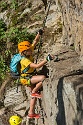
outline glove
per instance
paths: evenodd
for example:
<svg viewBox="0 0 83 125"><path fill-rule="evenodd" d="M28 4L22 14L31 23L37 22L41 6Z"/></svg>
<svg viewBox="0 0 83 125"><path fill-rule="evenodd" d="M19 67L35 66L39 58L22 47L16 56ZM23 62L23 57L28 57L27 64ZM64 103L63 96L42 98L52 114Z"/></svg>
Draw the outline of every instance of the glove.
<svg viewBox="0 0 83 125"><path fill-rule="evenodd" d="M42 35L43 34L43 30L41 28L39 31L39 35Z"/></svg>
<svg viewBox="0 0 83 125"><path fill-rule="evenodd" d="M53 60L52 56L49 54L46 58L47 61L49 61Z"/></svg>

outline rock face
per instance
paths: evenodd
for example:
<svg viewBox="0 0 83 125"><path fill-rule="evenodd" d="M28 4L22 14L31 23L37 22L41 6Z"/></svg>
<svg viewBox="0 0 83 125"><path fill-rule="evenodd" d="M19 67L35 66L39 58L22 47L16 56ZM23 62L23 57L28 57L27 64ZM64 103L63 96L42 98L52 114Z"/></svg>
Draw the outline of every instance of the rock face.
<svg viewBox="0 0 83 125"><path fill-rule="evenodd" d="M53 0L51 4L49 13L46 21L45 28L45 32L43 38L43 48L40 53L42 53L41 58L45 57L50 53L54 55L58 55L59 59L57 62L55 59L50 62L49 61L46 65L49 71L49 78L46 78L46 79L43 84L43 92L42 90L43 97L40 101L40 99L37 100L35 111L36 112L41 114L41 118L37 120L35 119L28 120L25 114L27 114L29 108L30 94L27 88L28 87L24 87L24 91L23 93L23 89L20 85L17 94L16 92L16 86L8 89L6 92L4 102L4 112L2 107L0 115L2 119L2 117L4 113L5 115L3 118L7 117L6 120L8 120L11 115L19 115L24 118L23 119L23 125L83 125L83 84L82 86L83 78L83 74L82 65L83 63L79 63L81 58L81 62L83 61L82 57L83 55L83 46L82 41L83 37L82 32L83 34L83 1L81 0L64 0L66 1L58 0ZM31 0L32 4L32 8L28 8L27 5L31 5L26 2L25 9L24 8L22 12L19 11L20 15L18 20L24 20L23 24L25 28L26 27L29 28L31 32L35 32L37 30L41 27L42 27L42 21L43 23L45 9L43 5L42 1L36 0ZM1 118L0 120L0 124L3 125L8 125L8 124L5 120L3 124ZM12 23L9 17L7 20L7 16L4 18L9 22L8 20ZM5 12L1 13L0 12L0 16L6 14L6 10ZM24 19L23 16L27 14L28 12L28 19L26 15ZM41 19L39 20L40 15L41 15ZM18 4L22 5L24 4L20 3ZM48 5L48 1L46 1L47 3ZM7 25L9 25L8 22ZM28 21L26 22L27 19Z"/></svg>
<svg viewBox="0 0 83 125"><path fill-rule="evenodd" d="M82 117L82 115L80 115L82 112L82 105L81 108L80 106L81 110L79 110L79 106L82 101L80 97L81 96L82 96L80 92L79 91L80 87L82 87L81 79L83 76L78 70L79 68L80 67L76 67L77 66L76 62L78 63L77 59L75 58L78 58L74 56L73 59L69 59L62 61L60 61L60 65L59 66L59 62L51 63L50 68L51 66L50 79L47 80L46 83L43 84L43 96L44 94L43 103L44 111L45 111L47 118L45 120L45 124L49 124L56 125L54 124L61 125L72 125L83 124ZM68 57L68 53L66 53L67 55ZM74 62L75 59L75 64ZM76 66L74 65L76 64ZM75 71L76 69L77 71ZM78 94L79 92L79 96ZM80 99L80 103L79 101ZM80 117L80 121L79 119Z"/></svg>
<svg viewBox="0 0 83 125"><path fill-rule="evenodd" d="M25 101L25 99L22 93L21 88L20 86L18 89L18 93L17 91L17 87L13 87L12 89L7 90L4 102L5 107L8 107L12 105L16 105L20 103L19 102L21 103ZM14 100L14 101L13 102L13 100Z"/></svg>
<svg viewBox="0 0 83 125"><path fill-rule="evenodd" d="M82 28L83 22L83 1L81 0L82 1L78 0L73 0L75 1L71 0L66 0L62 2L61 0L58 0L59 5L61 8L62 13L63 27L63 41L65 44L69 44L71 46L73 45L74 46L77 53L80 53L78 54L82 57L80 58L82 62L81 64L83 64L83 34L82 36L83 32L83 26Z"/></svg>
<svg viewBox="0 0 83 125"><path fill-rule="evenodd" d="M0 117L0 125L4 125L2 122L2 121Z"/></svg>

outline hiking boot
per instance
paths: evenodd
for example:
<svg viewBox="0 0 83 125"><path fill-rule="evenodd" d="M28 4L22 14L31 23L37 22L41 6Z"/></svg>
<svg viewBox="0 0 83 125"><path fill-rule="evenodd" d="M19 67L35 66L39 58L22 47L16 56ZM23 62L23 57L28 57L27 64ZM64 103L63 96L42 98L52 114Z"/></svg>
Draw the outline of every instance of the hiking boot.
<svg viewBox="0 0 83 125"><path fill-rule="evenodd" d="M31 97L42 98L42 95L39 93L31 93L30 97L31 95Z"/></svg>
<svg viewBox="0 0 83 125"><path fill-rule="evenodd" d="M28 118L38 118L36 119L40 118L40 114L28 114Z"/></svg>

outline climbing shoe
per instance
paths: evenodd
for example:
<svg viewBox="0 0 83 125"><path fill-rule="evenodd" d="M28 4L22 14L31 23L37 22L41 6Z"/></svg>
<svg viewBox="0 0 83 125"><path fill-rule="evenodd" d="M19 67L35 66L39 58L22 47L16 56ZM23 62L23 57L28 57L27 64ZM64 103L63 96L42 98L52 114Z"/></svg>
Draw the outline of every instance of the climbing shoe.
<svg viewBox="0 0 83 125"><path fill-rule="evenodd" d="M40 114L28 114L28 118L38 118L36 119L40 118Z"/></svg>
<svg viewBox="0 0 83 125"><path fill-rule="evenodd" d="M39 93L31 93L30 97L31 95L31 97L42 98L42 95Z"/></svg>

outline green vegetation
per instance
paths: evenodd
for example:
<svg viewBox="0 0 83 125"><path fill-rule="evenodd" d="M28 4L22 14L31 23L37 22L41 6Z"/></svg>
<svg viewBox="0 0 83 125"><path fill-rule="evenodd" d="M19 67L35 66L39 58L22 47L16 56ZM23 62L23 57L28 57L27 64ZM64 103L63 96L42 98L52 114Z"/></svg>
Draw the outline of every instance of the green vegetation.
<svg viewBox="0 0 83 125"><path fill-rule="evenodd" d="M60 18L57 22L57 27L55 31L55 34L58 35L62 34L63 26L61 21Z"/></svg>
<svg viewBox="0 0 83 125"><path fill-rule="evenodd" d="M74 43L70 45L70 49L73 50L75 50L75 47Z"/></svg>
<svg viewBox="0 0 83 125"><path fill-rule="evenodd" d="M11 27L6 33L6 37L9 38L9 41L15 43L13 44L17 43L16 44L21 41L26 40L30 41L31 42L32 42L35 36L35 34L29 34L31 33L27 32L27 28L24 29L20 28Z"/></svg>
<svg viewBox="0 0 83 125"><path fill-rule="evenodd" d="M17 0L12 0L12 2L10 8L16 10L18 8L18 4Z"/></svg>
<svg viewBox="0 0 83 125"><path fill-rule="evenodd" d="M32 3L30 1L28 4L28 8L31 8L32 7Z"/></svg>
<svg viewBox="0 0 83 125"><path fill-rule="evenodd" d="M7 2L1 1L0 3L0 7L1 11L2 11L6 10L8 6Z"/></svg>
<svg viewBox="0 0 83 125"><path fill-rule="evenodd" d="M62 19L58 20L57 25L58 26L57 33L62 33L63 26L61 20Z"/></svg>
<svg viewBox="0 0 83 125"><path fill-rule="evenodd" d="M1 35L0 40L2 37L5 33L5 32L7 29L6 25L2 19L0 21L0 37Z"/></svg>
<svg viewBox="0 0 83 125"><path fill-rule="evenodd" d="M0 41L2 41L1 44L2 44L3 41L5 43L5 41L7 41L8 38L8 42L12 42L17 44L19 42L24 40L28 40L28 41L32 42L35 37L35 34L30 33L27 30L29 29L25 28L24 29L19 27L18 28L16 27L16 28L15 27L12 27L9 29L7 30L6 24L3 22L3 20L0 20L0 35L1 37L0 37ZM2 45L1 45L2 46ZM2 48L2 47L1 47Z"/></svg>
<svg viewBox="0 0 83 125"><path fill-rule="evenodd" d="M5 35L5 33L7 29L6 25L2 19L0 21L0 52L3 48L5 43L3 39Z"/></svg>
<svg viewBox="0 0 83 125"><path fill-rule="evenodd" d="M6 64L4 59L2 55L0 57L0 81L1 81L5 78L6 70L7 72L9 68Z"/></svg>
<svg viewBox="0 0 83 125"><path fill-rule="evenodd" d="M32 18L35 19L37 21L39 21L41 19L41 15L36 15Z"/></svg>

